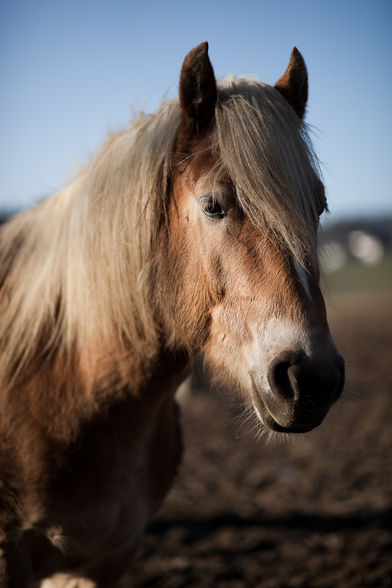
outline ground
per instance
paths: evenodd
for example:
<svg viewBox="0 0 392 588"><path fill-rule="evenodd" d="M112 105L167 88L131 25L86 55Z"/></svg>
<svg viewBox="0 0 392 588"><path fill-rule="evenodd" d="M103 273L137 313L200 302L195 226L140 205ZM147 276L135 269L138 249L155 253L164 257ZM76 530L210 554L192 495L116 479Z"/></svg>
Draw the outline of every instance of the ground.
<svg viewBox="0 0 392 588"><path fill-rule="evenodd" d="M362 290L350 291L342 284L328 296L330 323L339 349L346 359L347 383L344 396L333 408L323 424L313 432L288 442L269 441L264 437L258 438L253 424L230 393L214 393L207 389L192 392L182 399L182 418L186 450L177 480L161 511L146 532L132 576L124 585L133 587L186 588L223 587L228 588L255 587L259 588L308 587L354 588L392 586L392 289L373 288L372 283Z"/></svg>

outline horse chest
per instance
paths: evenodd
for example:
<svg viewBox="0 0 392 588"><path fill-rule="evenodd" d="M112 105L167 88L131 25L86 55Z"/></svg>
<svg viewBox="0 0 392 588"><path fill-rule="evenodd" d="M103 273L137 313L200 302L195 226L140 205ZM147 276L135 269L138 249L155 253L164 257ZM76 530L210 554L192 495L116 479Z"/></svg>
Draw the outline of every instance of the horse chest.
<svg viewBox="0 0 392 588"><path fill-rule="evenodd" d="M155 411L148 411L148 422L146 411L136 403L112 408L102 417L85 428L76 442L60 455L55 445L48 453L48 467L52 474L45 494L41 498L44 515L28 533L23 541L26 561L39 561L34 567L36 577L44 577L60 569L72 571L75 567L89 571L93 563L120 549L126 549L127 559L148 520L162 502L173 480L181 455L181 442L177 408L172 398L157 405ZM55 569L50 562L61 561ZM42 544L42 535L46 536L48 543Z"/></svg>
<svg viewBox="0 0 392 588"><path fill-rule="evenodd" d="M78 518L94 537L106 535L110 541L117 542L140 533L147 519L156 509L166 494L174 476L181 454L180 433L176 406L172 399L159 405L156 411L132 410L137 404L132 407L120 407L109 412L106 417L83 434L76 447L70 451L69 462L73 467L63 467L51 492L56 505L55 511L66 510L68 521L70 509L79 511Z"/></svg>

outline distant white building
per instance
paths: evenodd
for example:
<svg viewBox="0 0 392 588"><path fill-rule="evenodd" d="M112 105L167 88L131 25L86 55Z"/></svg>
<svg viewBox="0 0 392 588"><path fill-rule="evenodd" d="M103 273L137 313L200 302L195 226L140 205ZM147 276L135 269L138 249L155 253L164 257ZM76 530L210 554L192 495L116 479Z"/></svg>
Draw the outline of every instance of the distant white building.
<svg viewBox="0 0 392 588"><path fill-rule="evenodd" d="M385 249L380 239L362 230L354 230L349 233L348 238L348 245L350 253L357 259L366 264L373 265L379 263L385 255Z"/></svg>

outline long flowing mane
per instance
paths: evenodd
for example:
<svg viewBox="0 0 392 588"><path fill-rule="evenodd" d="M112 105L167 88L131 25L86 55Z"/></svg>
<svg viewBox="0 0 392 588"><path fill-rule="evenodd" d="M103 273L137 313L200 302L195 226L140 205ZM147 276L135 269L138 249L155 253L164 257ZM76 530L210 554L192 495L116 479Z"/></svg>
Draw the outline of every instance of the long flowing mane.
<svg viewBox="0 0 392 588"><path fill-rule="evenodd" d="M60 358L64 361L76 356L83 367L99 361L102 366L115 349L134 361L153 353L159 336L154 315L154 269L161 228L167 217L167 197L170 186L177 131L181 115L178 99L163 104L154 115L139 115L129 130L112 135L95 158L68 186L52 198L10 221L0 232L0 353L2 357L0 380L4 388L16 382L22 373L37 370L42 363ZM239 204L254 223L265 223L301 262L314 247L309 225L314 222L319 204L314 202L314 184L318 177L318 168L305 127L286 102L274 88L254 80L230 78L220 84L215 128L212 134L212 145L220 155L220 166L226 171L236 187Z"/></svg>

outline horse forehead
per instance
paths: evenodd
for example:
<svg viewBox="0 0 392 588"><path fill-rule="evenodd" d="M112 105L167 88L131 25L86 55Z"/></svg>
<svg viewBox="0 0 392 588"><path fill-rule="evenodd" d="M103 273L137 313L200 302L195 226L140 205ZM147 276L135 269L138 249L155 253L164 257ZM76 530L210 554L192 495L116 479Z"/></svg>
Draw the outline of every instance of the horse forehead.
<svg viewBox="0 0 392 588"><path fill-rule="evenodd" d="M217 149L213 147L210 137L207 135L203 138L193 142L189 155L183 155L180 151L176 156L180 164L178 167L179 176L184 178L192 186L201 179L204 178L211 181L216 180L218 175L223 176L222 170L220 168L220 155Z"/></svg>

